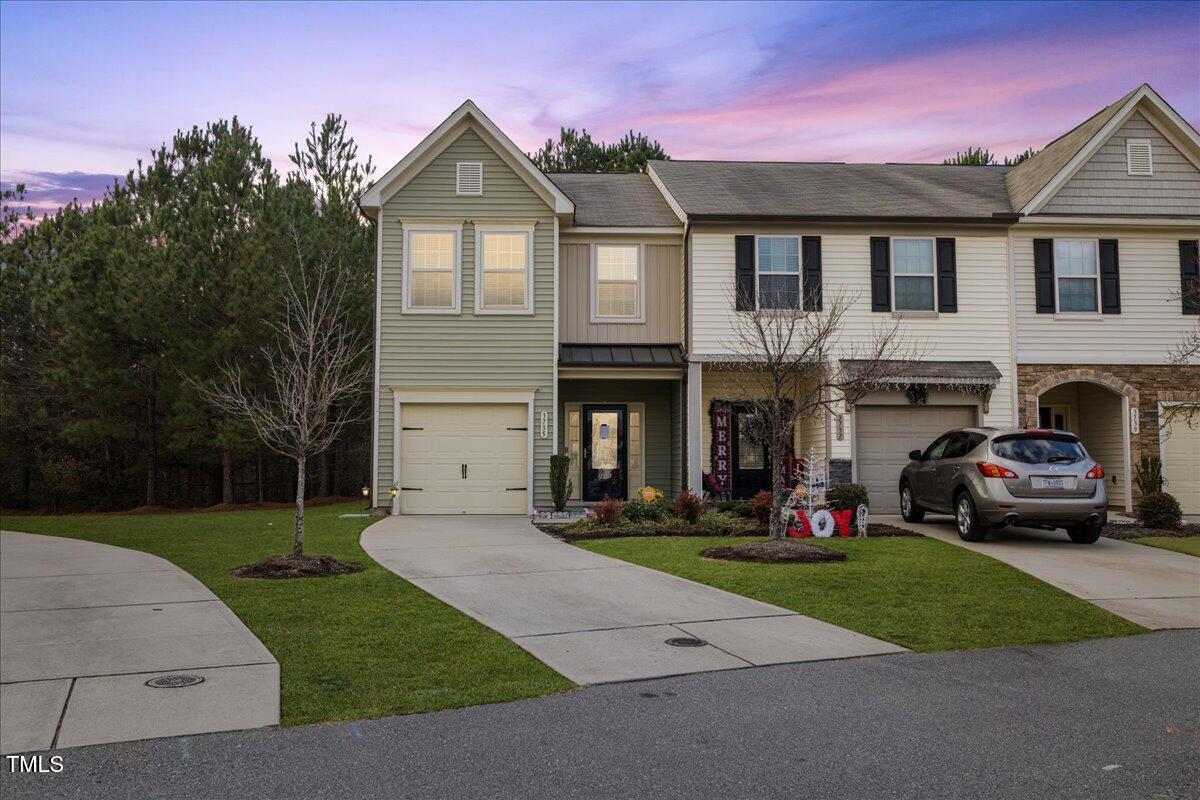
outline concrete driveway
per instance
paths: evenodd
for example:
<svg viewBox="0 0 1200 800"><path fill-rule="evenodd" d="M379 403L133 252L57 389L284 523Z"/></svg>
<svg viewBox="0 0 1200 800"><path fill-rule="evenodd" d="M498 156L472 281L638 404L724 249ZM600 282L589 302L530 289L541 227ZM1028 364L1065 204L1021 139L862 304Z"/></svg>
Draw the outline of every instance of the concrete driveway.
<svg viewBox="0 0 1200 800"><path fill-rule="evenodd" d="M959 539L952 518L932 515L920 524L905 523L899 516L876 516L872 520L908 528L928 536L990 556L1127 619L1151 629L1182 628L1200 628L1200 557L1103 537L1091 545L1073 544L1063 530L1051 532L1022 528L1011 528L990 532L985 542L969 543Z"/></svg>
<svg viewBox="0 0 1200 800"><path fill-rule="evenodd" d="M279 722L279 670L276 660L242 622L198 580L164 559L149 554L82 540L3 531L0 535L0 752L5 753L266 726ZM151 688L147 680L178 674L201 677L204 682L180 688Z"/></svg>
<svg viewBox="0 0 1200 800"><path fill-rule="evenodd" d="M396 516L367 527L361 538L362 547L373 559L425 591L501 633L568 678L582 685L772 664L902 652L903 648L764 603L570 546L542 533L523 517ZM709 644L696 647L674 647L665 640L682 637L700 638Z"/></svg>

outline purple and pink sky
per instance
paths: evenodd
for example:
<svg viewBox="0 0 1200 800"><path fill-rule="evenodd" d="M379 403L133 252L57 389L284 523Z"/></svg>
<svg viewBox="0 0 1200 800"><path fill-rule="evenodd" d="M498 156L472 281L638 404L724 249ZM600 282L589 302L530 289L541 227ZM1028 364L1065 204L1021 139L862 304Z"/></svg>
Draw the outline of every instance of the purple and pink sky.
<svg viewBox="0 0 1200 800"><path fill-rule="evenodd" d="M1005 155L1041 145L1146 81L1194 125L1200 122L1200 0L1175 2L712 3L450 4L0 3L0 181L25 181L35 211L53 210L73 197L88 200L179 128L234 115L252 126L281 172L293 144L313 121L332 111L344 114L363 151L385 171L466 98L474 99L522 148L533 150L562 126L582 127L609 141L632 127L658 139L675 158L864 161L936 161L971 144Z"/></svg>

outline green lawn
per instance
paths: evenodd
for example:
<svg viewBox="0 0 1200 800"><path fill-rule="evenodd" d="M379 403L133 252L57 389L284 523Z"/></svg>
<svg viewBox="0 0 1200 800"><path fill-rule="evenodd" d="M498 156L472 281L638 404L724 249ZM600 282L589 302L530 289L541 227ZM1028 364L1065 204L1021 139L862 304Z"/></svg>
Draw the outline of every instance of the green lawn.
<svg viewBox="0 0 1200 800"><path fill-rule="evenodd" d="M671 538L614 539L579 542L577 546L680 576L789 609L919 651L928 651L1061 642L1139 633L1145 629L986 556L932 539L913 537L823 540L821 544L847 553L848 561L838 563L777 565L709 560L698 555L705 548L730 544L729 538Z"/></svg>
<svg viewBox="0 0 1200 800"><path fill-rule="evenodd" d="M1186 537L1144 537L1132 538L1127 540L1141 544L1165 549L1200 557L1200 536L1190 536Z"/></svg>
<svg viewBox="0 0 1200 800"><path fill-rule="evenodd" d="M282 719L285 725L386 716L519 699L573 688L572 684L509 641L444 604L372 561L358 545L359 533L370 519L338 519L338 514L356 511L355 505L318 507L307 511L306 551L365 564L363 573L317 579L265 580L234 579L228 568L290 550L292 510L131 516L120 515L4 517L3 529L81 538L158 554L194 575L220 597L273 653L281 665Z"/></svg>

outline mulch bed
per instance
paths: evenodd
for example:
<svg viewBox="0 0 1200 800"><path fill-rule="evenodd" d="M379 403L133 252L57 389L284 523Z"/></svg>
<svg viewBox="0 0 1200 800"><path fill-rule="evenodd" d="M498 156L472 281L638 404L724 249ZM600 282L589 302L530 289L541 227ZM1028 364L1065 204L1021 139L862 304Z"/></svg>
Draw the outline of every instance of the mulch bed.
<svg viewBox="0 0 1200 800"><path fill-rule="evenodd" d="M748 543L707 549L700 554L705 557L713 559L765 563L816 563L846 561L847 556L842 552L830 550L810 542L792 539Z"/></svg>
<svg viewBox="0 0 1200 800"><path fill-rule="evenodd" d="M869 523L867 529L867 537L919 537L923 535L914 531L882 523Z"/></svg>
<svg viewBox="0 0 1200 800"><path fill-rule="evenodd" d="M1108 538L1123 539L1142 537L1158 537L1181 538L1196 536L1200 536L1200 524L1183 522L1177 529L1149 528L1135 523L1131 524L1110 522L1103 530L1103 535Z"/></svg>
<svg viewBox="0 0 1200 800"><path fill-rule="evenodd" d="M281 579L294 578L322 577L355 573L363 570L362 564L343 562L329 556L312 556L276 555L267 557L256 563L232 568L229 574L241 578Z"/></svg>
<svg viewBox="0 0 1200 800"><path fill-rule="evenodd" d="M685 529L669 530L654 528L616 527L609 528L597 527L584 531L565 531L562 524L535 524L538 529L554 537L567 542L600 539L635 537L730 536L765 536L769 534L765 528L759 529L719 531L707 530L689 530Z"/></svg>

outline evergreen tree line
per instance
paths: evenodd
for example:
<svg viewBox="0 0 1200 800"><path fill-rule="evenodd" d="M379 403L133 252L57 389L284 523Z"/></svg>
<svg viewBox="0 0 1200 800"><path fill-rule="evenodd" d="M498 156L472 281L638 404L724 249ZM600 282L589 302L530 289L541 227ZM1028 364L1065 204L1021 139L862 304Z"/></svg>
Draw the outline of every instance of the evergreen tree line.
<svg viewBox="0 0 1200 800"><path fill-rule="evenodd" d="M369 332L373 325L373 229L355 206L372 173L370 159L362 160L342 118L331 114L296 145L283 175L270 163L251 128L234 118L179 132L88 206L76 202L37 222L20 216L21 187L5 195L0 250L0 507L21 509L110 510L149 506L191 507L294 500L295 466L261 446L247 425L228 418L203 399L203 389L222 379L221 365L239 364L251 383L266 376L261 349L281 311L284 284L312 261L304 251L336 249L344 254L356 325ZM355 424L310 466L311 496L356 494L368 480L370 423Z"/></svg>

